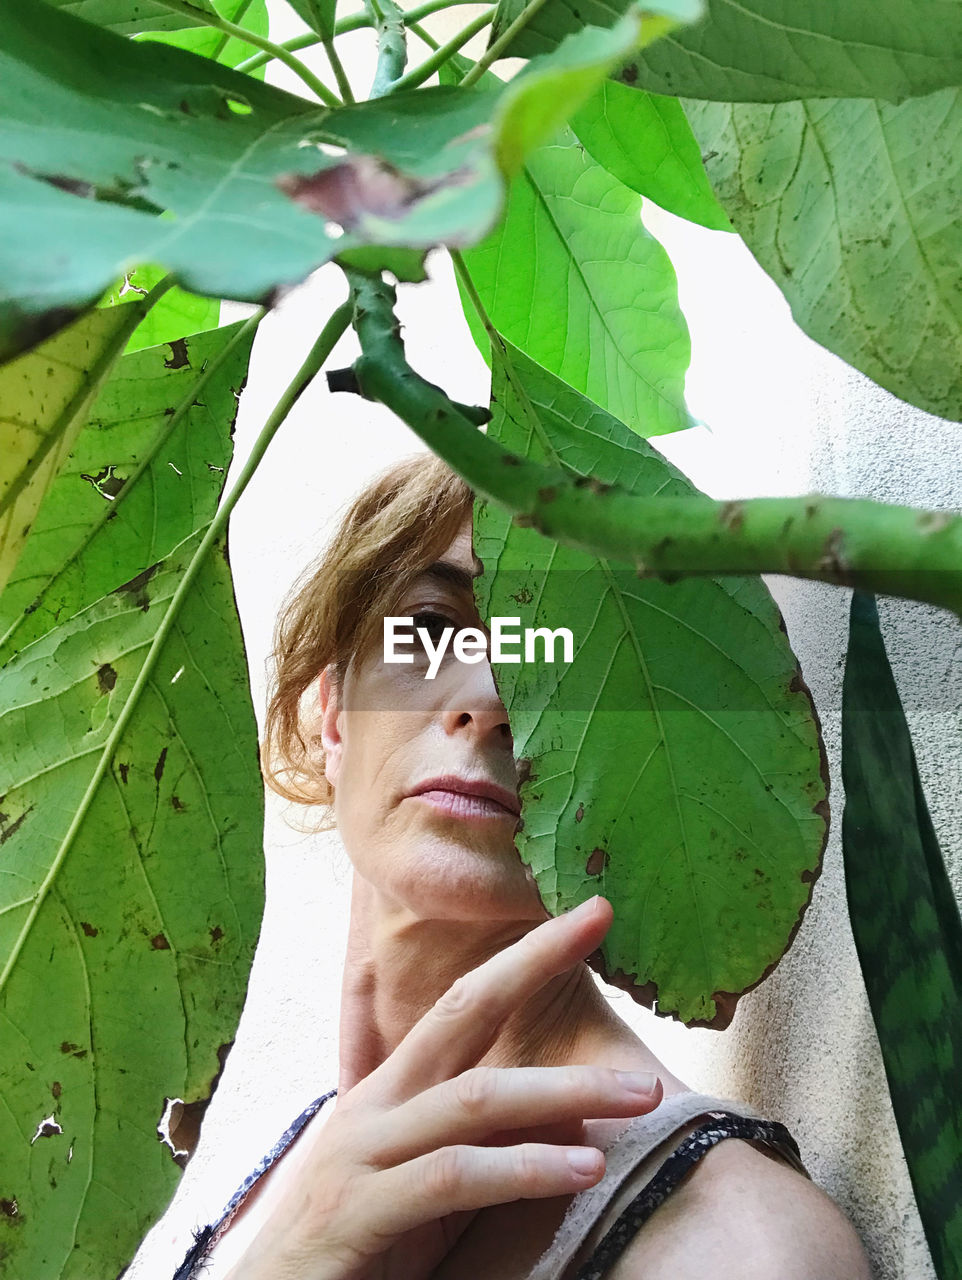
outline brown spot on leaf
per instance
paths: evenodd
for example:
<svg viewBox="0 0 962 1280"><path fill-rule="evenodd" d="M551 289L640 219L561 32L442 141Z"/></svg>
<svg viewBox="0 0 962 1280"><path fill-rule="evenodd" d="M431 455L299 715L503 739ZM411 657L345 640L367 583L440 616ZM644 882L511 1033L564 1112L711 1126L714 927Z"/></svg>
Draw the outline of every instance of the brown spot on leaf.
<svg viewBox="0 0 962 1280"><path fill-rule="evenodd" d="M127 786L130 767L129 763L119 762L118 765L118 769L123 784Z"/></svg>
<svg viewBox="0 0 962 1280"><path fill-rule="evenodd" d="M636 84L638 77L638 70L636 64L630 63L622 69L619 77L623 83L630 86Z"/></svg>
<svg viewBox="0 0 962 1280"><path fill-rule="evenodd" d="M185 1167L196 1147L199 1137L201 1124L207 1108L220 1080L233 1042L229 1042L221 1045L217 1051L218 1067L205 1094L196 1100L188 1102L178 1099L165 1099L162 1121L158 1126L158 1136L170 1146L175 1161L181 1168Z"/></svg>
<svg viewBox="0 0 962 1280"><path fill-rule="evenodd" d="M186 807L177 795L172 795L170 800L171 806L175 812L184 812Z"/></svg>
<svg viewBox="0 0 962 1280"><path fill-rule="evenodd" d="M157 571L158 564L149 567L128 581L117 588L117 592L122 592L130 595L134 603L145 612L149 610L150 601L146 591L146 585Z"/></svg>
<svg viewBox="0 0 962 1280"><path fill-rule="evenodd" d="M533 598L532 592L525 586L518 593L512 594L510 598L514 599L518 604L525 605L529 604Z"/></svg>
<svg viewBox="0 0 962 1280"><path fill-rule="evenodd" d="M367 215L390 220L398 219L417 201L446 184L454 184L458 179L449 173L442 179L424 180L407 175L375 156L359 155L308 175L295 174L281 175L276 180L277 186L297 204L334 222L338 229L352 230L359 226Z"/></svg>
<svg viewBox="0 0 962 1280"><path fill-rule="evenodd" d="M7 815L0 815L0 846L13 837L22 825L28 815L32 810L33 806L31 805L16 819L11 824L7 820Z"/></svg>
<svg viewBox="0 0 962 1280"><path fill-rule="evenodd" d="M95 475L81 473L81 478L91 484L102 498L109 501L113 501L123 488L127 479L116 475L116 466L108 465Z"/></svg>
<svg viewBox="0 0 962 1280"><path fill-rule="evenodd" d="M158 784L161 780L164 772L166 759L168 752L168 748L164 746L156 763L153 771L155 780Z"/></svg>
<svg viewBox="0 0 962 1280"><path fill-rule="evenodd" d="M608 864L609 856L604 849L599 847L594 849L588 859L586 865L586 871L588 875L595 876L602 874Z"/></svg>
<svg viewBox="0 0 962 1280"><path fill-rule="evenodd" d="M96 674L99 689L102 696L107 694L113 690L116 685L117 679L117 674L112 665L108 663L104 663L98 669Z"/></svg>
<svg viewBox="0 0 962 1280"><path fill-rule="evenodd" d="M575 813L575 820L578 824L583 820L584 812L584 804L580 802Z"/></svg>
<svg viewBox="0 0 962 1280"><path fill-rule="evenodd" d="M13 1219L19 1217L19 1208L17 1200L14 1196L9 1198L0 1198L0 1215L9 1219Z"/></svg>
<svg viewBox="0 0 962 1280"><path fill-rule="evenodd" d="M93 938L98 936L99 930L86 921L80 921L82 931L86 937Z"/></svg>
<svg viewBox="0 0 962 1280"><path fill-rule="evenodd" d="M168 940L163 933L159 933L151 938L151 945L154 950L159 950L166 951L170 950L170 945Z"/></svg>
<svg viewBox="0 0 962 1280"><path fill-rule="evenodd" d="M62 1084L58 1081L54 1081L51 1087L51 1094L55 1100L59 1100L62 1094Z"/></svg>
<svg viewBox="0 0 962 1280"><path fill-rule="evenodd" d="M548 503L553 502L557 496L557 488L554 486L546 486L538 489L538 497L541 502Z"/></svg>
<svg viewBox="0 0 962 1280"><path fill-rule="evenodd" d="M66 1055L75 1053L78 1050L79 1046L72 1042L65 1041L61 1043L60 1050L62 1054Z"/></svg>
<svg viewBox="0 0 962 1280"><path fill-rule="evenodd" d="M502 465L515 467L521 465L521 460L515 455L508 453L503 455L501 459Z"/></svg>
<svg viewBox="0 0 962 1280"><path fill-rule="evenodd" d="M164 363L166 368L174 370L182 368L190 364L186 340L183 337L172 341L167 344L170 347L171 355L170 359L165 359Z"/></svg>
<svg viewBox="0 0 962 1280"><path fill-rule="evenodd" d="M214 926L209 931L212 944L216 945L224 936L224 930L219 926Z"/></svg>

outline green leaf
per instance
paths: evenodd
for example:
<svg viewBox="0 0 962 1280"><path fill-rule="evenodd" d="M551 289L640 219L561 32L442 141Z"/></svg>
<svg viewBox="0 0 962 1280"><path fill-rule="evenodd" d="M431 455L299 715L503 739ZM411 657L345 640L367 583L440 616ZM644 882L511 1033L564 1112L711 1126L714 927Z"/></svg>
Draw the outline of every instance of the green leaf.
<svg viewBox="0 0 962 1280"><path fill-rule="evenodd" d="M661 434L691 426L684 402L684 377L690 357L688 330L678 305L675 273L665 251L640 222L641 199L602 168L566 133L560 143L542 147L530 157L522 174L511 183L504 222L483 243L463 256L494 327L532 358L610 411L642 436ZM474 330L482 351L488 347L482 331ZM568 308L559 312L559 299Z"/></svg>
<svg viewBox="0 0 962 1280"><path fill-rule="evenodd" d="M522 791L524 824L517 845L535 876L547 909L555 914L599 892L611 899L616 917L603 947L606 973L642 1001L690 1023L727 1026L739 995L766 975L788 948L809 899L827 834L825 763L814 709L770 594L759 578L686 578L671 584L637 577L633 568L600 561L512 523L503 510L484 504L476 514L476 548L485 564L481 605L486 614L520 618L520 627L570 627L575 642L573 663L496 664L496 679L511 720L517 755L531 761L531 776ZM557 464L596 483L617 483L640 495L697 493L685 476L623 425L511 348L514 387L495 365L489 434L516 453Z"/></svg>
<svg viewBox="0 0 962 1280"><path fill-rule="evenodd" d="M703 0L615 0L547 0L517 35L501 56L529 57L550 53L564 38L588 26L610 28L629 12L636 12L642 20L642 34L638 45L645 46L661 39L680 25L696 22L703 16L705 7ZM529 0L498 0L498 7L491 30L489 44L493 44L526 9Z"/></svg>
<svg viewBox="0 0 962 1280"><path fill-rule="evenodd" d="M869 97L896 101L960 83L962 72L962 7L954 0L916 0L908 7L903 0L848 0L844 3L826 3L822 0L738 0L707 0L708 14L703 22L674 32L646 50L625 69L626 82L657 93L725 101L778 101L817 97Z"/></svg>
<svg viewBox="0 0 962 1280"><path fill-rule="evenodd" d="M134 265L146 262L162 265L193 293L260 301L343 251L373 245L413 249L474 243L496 224L505 194L497 156L512 156L556 126L570 80L573 106L632 46L638 29L629 21L616 37L588 32L560 53L566 72L559 74L552 61L536 68L520 83L489 89L426 89L328 111L181 50L151 42L130 42L31 0L8 0L0 65L0 272L6 291L0 306L0 356L28 340L40 316L90 300Z"/></svg>
<svg viewBox="0 0 962 1280"><path fill-rule="evenodd" d="M220 301L202 297L174 287L154 304L131 336L126 349L128 353L168 342L205 330L217 327L220 313ZM101 301L100 306L114 306L123 299L146 293L166 275L162 269L154 266L144 266L131 271L121 285L114 287Z"/></svg>
<svg viewBox="0 0 962 1280"><path fill-rule="evenodd" d="M45 494L77 437L92 401L122 352L126 341L143 316L143 308L136 303L99 311L85 315L35 350L0 370L0 591L13 570Z"/></svg>
<svg viewBox="0 0 962 1280"><path fill-rule="evenodd" d="M130 35L150 31L175 31L192 25L203 26L203 18L194 19L179 12L174 12L157 0L48 0L51 5L73 16L110 29L123 35ZM200 10L206 9L215 12L211 0L190 0L194 7Z"/></svg>
<svg viewBox="0 0 962 1280"><path fill-rule="evenodd" d="M214 27L187 26L182 18L181 25L186 29L173 32L149 32L146 38L173 45L218 62L224 66L233 67L254 53L254 47ZM220 16L258 35L267 37L269 27L266 0L217 0L215 7ZM266 68L262 66L253 73L261 80L264 76Z"/></svg>
<svg viewBox="0 0 962 1280"><path fill-rule="evenodd" d="M333 36L336 6L336 0L289 0L290 4L311 30L325 38Z"/></svg>
<svg viewBox="0 0 962 1280"><path fill-rule="evenodd" d="M33 532L0 599L0 666L25 646L165 557L211 517L223 484L229 436L236 414L237 396L246 376L252 336L242 322L125 357L100 395L87 424L59 469L34 523Z"/></svg>
<svg viewBox="0 0 962 1280"><path fill-rule="evenodd" d="M939 1280L962 1278L962 1185L957 1174L962 1156L962 922L926 803L908 728L883 644L874 597L856 589L851 602L849 645L843 685L842 772L845 795L842 832L847 894L854 936L881 1049L892 1103L921 1219Z"/></svg>
<svg viewBox="0 0 962 1280"><path fill-rule="evenodd" d="M91 604L27 647L0 672L0 786L5 877L0 878L0 997L4 1010L0 1068L5 1084L0 1119L4 1197L16 1204L16 1214L0 1214L0 1248L12 1276L76 1279L117 1274L172 1194L180 1171L155 1131L168 1099L181 1099L198 1120L233 1035L245 993L262 908L263 872L259 854L263 808L246 668L224 544L213 549L174 616L172 599L201 536L195 533L162 562ZM159 494L158 523L187 525L208 519L218 498L207 465L228 466L234 397L226 393L213 457L190 438L184 443L182 483ZM137 685L138 675L162 621L171 625L149 678ZM87 556L92 576L108 571L93 543ZM164 354L145 352L126 358L135 371ZM133 530L148 553L153 531L142 522ZM120 457L125 425L112 427ZM52 1115L46 1136L33 1139L41 1122ZM141 424L128 420L126 427L137 440Z"/></svg>
<svg viewBox="0 0 962 1280"><path fill-rule="evenodd" d="M962 224L957 215L962 197L962 92L947 90L895 106L867 100L798 102L767 106L688 103L686 108L705 157L709 176L734 225L760 263L783 290L798 324L812 337L894 394L940 417L962 420Z"/></svg>
<svg viewBox="0 0 962 1280"><path fill-rule="evenodd" d="M571 118L571 127L590 155L622 183L672 213L712 229L731 231L731 223L708 183L698 145L678 99L640 92L610 80L603 83Z"/></svg>

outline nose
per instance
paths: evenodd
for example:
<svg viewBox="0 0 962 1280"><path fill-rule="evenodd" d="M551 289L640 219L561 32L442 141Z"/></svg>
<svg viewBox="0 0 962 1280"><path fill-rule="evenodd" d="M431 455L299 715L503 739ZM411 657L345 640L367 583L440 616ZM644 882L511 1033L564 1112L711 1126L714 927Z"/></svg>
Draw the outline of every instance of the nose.
<svg viewBox="0 0 962 1280"><path fill-rule="evenodd" d="M445 731L451 735L470 733L480 741L503 744L509 751L513 745L508 715L495 684L490 662L486 659L475 664L451 663L453 686L443 708L442 721Z"/></svg>

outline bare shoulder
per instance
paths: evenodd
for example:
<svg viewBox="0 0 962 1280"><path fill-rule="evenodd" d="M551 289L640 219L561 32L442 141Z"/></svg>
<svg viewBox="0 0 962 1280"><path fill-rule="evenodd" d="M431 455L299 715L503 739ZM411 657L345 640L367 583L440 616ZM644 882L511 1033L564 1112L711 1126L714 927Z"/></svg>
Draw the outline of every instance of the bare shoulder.
<svg viewBox="0 0 962 1280"><path fill-rule="evenodd" d="M705 1275L717 1280L873 1280L861 1241L845 1214L823 1190L788 1165L743 1139L727 1139L711 1149L647 1222L605 1280L704 1280Z"/></svg>

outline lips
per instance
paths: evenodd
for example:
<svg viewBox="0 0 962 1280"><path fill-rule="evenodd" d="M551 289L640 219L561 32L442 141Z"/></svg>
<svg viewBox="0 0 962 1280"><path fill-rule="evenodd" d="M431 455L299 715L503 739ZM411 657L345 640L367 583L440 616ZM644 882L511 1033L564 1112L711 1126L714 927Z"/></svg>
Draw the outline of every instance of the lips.
<svg viewBox="0 0 962 1280"><path fill-rule="evenodd" d="M516 817L520 816L521 808L516 794L487 780L469 780L452 775L445 775L428 779L416 785L408 794L412 797L432 793L445 793L491 801L500 806Z"/></svg>

